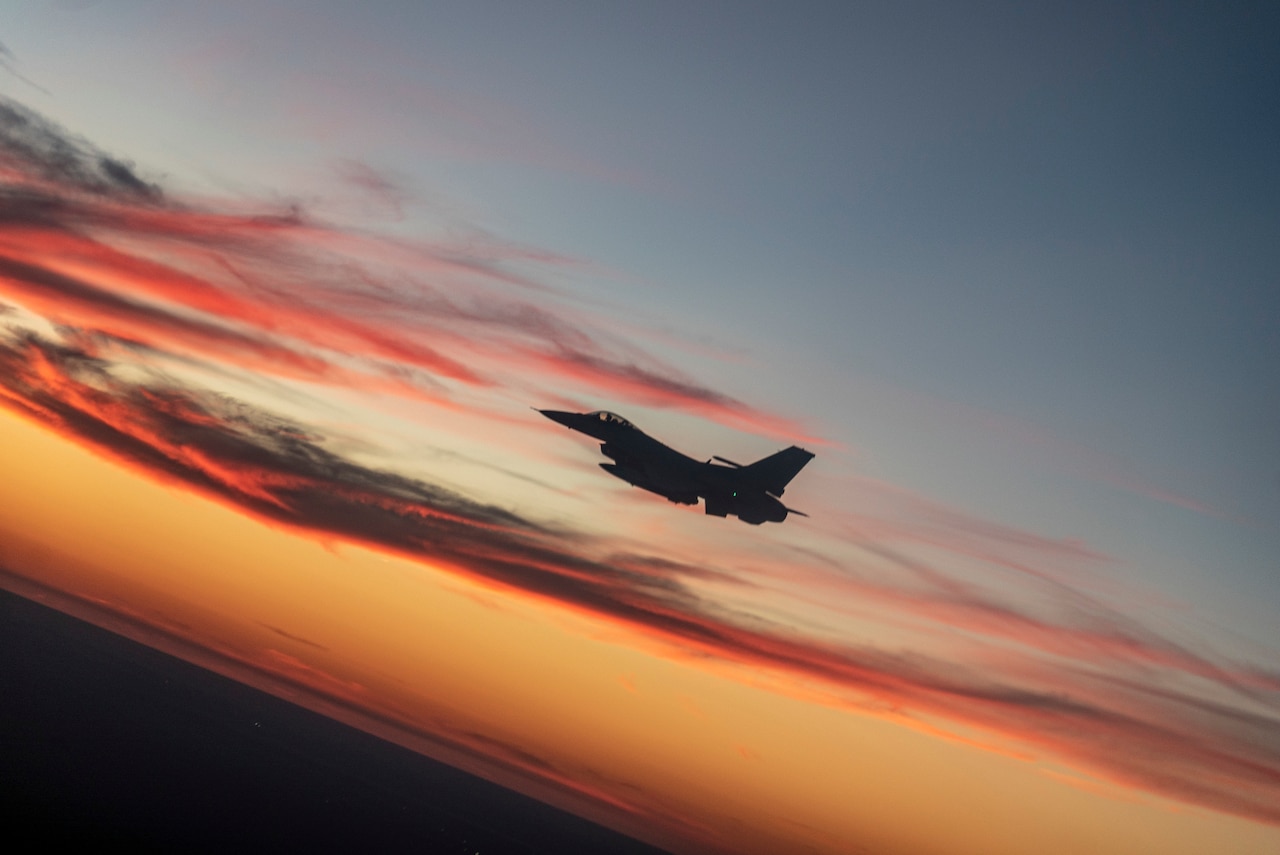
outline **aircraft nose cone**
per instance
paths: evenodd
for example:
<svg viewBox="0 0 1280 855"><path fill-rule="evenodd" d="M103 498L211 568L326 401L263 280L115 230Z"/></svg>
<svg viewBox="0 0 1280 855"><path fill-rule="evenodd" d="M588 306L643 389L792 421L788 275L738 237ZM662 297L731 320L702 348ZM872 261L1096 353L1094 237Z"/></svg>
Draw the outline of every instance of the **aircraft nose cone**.
<svg viewBox="0 0 1280 855"><path fill-rule="evenodd" d="M563 411L549 410L538 410L541 414L550 419L567 427L572 427L576 414Z"/></svg>

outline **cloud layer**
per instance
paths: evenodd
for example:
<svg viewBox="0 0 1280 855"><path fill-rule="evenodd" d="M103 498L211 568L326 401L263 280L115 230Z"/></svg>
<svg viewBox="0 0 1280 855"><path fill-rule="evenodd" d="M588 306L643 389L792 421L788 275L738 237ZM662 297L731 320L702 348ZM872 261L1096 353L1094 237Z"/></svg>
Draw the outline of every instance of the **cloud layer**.
<svg viewBox="0 0 1280 855"><path fill-rule="evenodd" d="M1232 663L1166 638L1045 571L1054 560L1101 561L1091 549L970 518L884 484L874 488L906 510L902 519L852 514L840 521L839 537L899 572L880 576L840 561L819 574L808 561L796 564L816 600L832 590L914 621L966 633L952 658L834 641L734 612L694 594L694 581L754 584L752 574L720 558L674 558L532 519L420 479L357 463L335 450L334 436L162 373L157 356L252 374L410 396L444 406L466 407L464 393L555 394L565 388L685 411L749 430L796 435L798 427L687 378L549 291L527 272L532 252L495 245L481 252L380 238L313 222L296 209L263 215L235 204L176 200L123 160L107 156L13 102L0 102L0 299L11 308L0 320L0 402L138 468L275 523L418 557L641 629L661 642L830 686L832 702L900 712L913 721L992 731L1132 786L1280 825L1280 675ZM999 595L912 553L922 547L1032 578L1052 603L1037 607Z"/></svg>

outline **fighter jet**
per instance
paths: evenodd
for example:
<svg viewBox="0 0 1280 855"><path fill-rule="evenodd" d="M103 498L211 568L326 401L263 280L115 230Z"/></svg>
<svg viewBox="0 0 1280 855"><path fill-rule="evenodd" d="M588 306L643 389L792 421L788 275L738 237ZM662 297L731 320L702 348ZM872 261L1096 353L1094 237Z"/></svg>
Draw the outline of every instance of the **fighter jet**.
<svg viewBox="0 0 1280 855"><path fill-rule="evenodd" d="M718 456L703 462L691 458L648 436L623 417L607 411L576 413L552 410L537 410L549 419L602 441L601 452L615 462L598 464L608 473L632 485L660 495L677 504L697 505L699 498L705 499L705 514L723 517L734 514L743 522L754 525L766 522L782 522L789 514L808 515L787 507L779 500L786 486L815 455L795 445L746 466Z"/></svg>

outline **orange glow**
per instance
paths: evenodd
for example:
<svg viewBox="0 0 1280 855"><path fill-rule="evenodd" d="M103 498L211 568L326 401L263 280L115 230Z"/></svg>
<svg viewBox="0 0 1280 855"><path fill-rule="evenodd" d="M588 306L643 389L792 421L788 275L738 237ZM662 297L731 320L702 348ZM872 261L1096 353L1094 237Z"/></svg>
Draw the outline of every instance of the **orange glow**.
<svg viewBox="0 0 1280 855"><path fill-rule="evenodd" d="M341 701L361 725L426 750L461 752L489 775L636 832L647 826L658 842L677 848L765 853L811 845L816 851L955 852L1106 852L1262 851L1275 834L1266 826L1200 810L1173 812L1171 803L1152 796L1116 799L1113 792L1087 789L1034 761L1014 759L874 715L826 705L786 689L793 678L698 655L634 627L440 570L429 564L277 529L187 492L142 478L0 410L4 565L14 572L85 600L90 598L207 651L214 660L245 664L271 681L276 692L303 702ZM927 805L932 822L919 823L921 804Z"/></svg>

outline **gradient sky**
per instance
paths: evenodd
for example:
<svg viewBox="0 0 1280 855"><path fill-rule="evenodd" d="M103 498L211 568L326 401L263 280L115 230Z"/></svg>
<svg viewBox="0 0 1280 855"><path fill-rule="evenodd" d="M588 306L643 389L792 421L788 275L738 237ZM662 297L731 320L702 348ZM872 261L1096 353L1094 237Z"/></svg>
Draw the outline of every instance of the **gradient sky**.
<svg viewBox="0 0 1280 855"><path fill-rule="evenodd" d="M1280 342L1280 14L1266 5L1100 4L638 4L626 11L585 4L65 2L0 11L0 508L0 561L9 572L199 650L209 667L239 667L346 716L677 850L881 852L1270 851L1280 844ZM786 493L809 517L757 528L678 507L602 474L595 444L532 413L528 406L614 410L691 456L756 460L794 441L818 454Z"/></svg>

